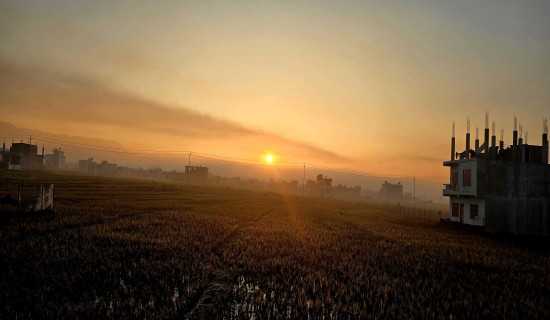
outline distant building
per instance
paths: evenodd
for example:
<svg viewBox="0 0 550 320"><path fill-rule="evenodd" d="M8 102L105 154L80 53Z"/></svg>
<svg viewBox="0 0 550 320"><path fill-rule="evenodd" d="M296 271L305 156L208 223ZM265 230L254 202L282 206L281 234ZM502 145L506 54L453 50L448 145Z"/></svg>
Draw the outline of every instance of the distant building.
<svg viewBox="0 0 550 320"><path fill-rule="evenodd" d="M503 133L498 147L496 141L494 123L491 141L489 140L488 117L487 115L484 142L480 147L478 138L476 133L475 149L470 149L470 136L469 129L466 135L466 149L460 153L455 153L454 123L451 145L451 159L442 163L450 168L450 183L445 185L442 195L450 197L450 220L466 224L481 226L489 232L505 232L531 234L550 234L550 166L548 162L548 127L545 119L543 126L542 146L530 145L523 141L521 124L518 138L518 131L514 120L513 142L511 146L504 148Z"/></svg>
<svg viewBox="0 0 550 320"><path fill-rule="evenodd" d="M334 197L345 198L360 198L361 196L361 186L349 187L340 184L335 187L332 188L332 193Z"/></svg>
<svg viewBox="0 0 550 320"><path fill-rule="evenodd" d="M292 193L297 194L302 191L297 180L286 181L284 180L280 180L276 182L272 180L271 179L267 186L269 188L268 189L284 193Z"/></svg>
<svg viewBox="0 0 550 320"><path fill-rule="evenodd" d="M56 170L65 169L66 164L65 161L66 159L63 151L60 149L55 148L57 149L52 150L53 154L46 154L44 158L45 162L45 168L48 169L52 169Z"/></svg>
<svg viewBox="0 0 550 320"><path fill-rule="evenodd" d="M196 166L185 166L185 174L191 181L196 182L203 183L207 182L209 170L208 167Z"/></svg>
<svg viewBox="0 0 550 320"><path fill-rule="evenodd" d="M78 167L80 172L93 173L97 173L97 168L98 164L94 161L93 162L93 158L89 158L86 160L79 160L79 165Z"/></svg>
<svg viewBox="0 0 550 320"><path fill-rule="evenodd" d="M362 189L362 196L366 198L372 199L376 197L376 192L374 190L366 189Z"/></svg>
<svg viewBox="0 0 550 320"><path fill-rule="evenodd" d="M315 195L319 194L319 189L317 185L316 181L307 179L305 183L305 192L306 194Z"/></svg>
<svg viewBox="0 0 550 320"><path fill-rule="evenodd" d="M379 196L381 201L393 202L397 202L402 200L403 198L403 186L399 181L397 184L393 184L386 181L382 184L380 191L379 192Z"/></svg>
<svg viewBox="0 0 550 320"><path fill-rule="evenodd" d="M108 176L118 176L118 168L117 164L113 163L109 163L108 161L104 160L100 163L95 162L93 158L89 158L86 160L79 160L79 171L91 174L98 174Z"/></svg>
<svg viewBox="0 0 550 320"><path fill-rule="evenodd" d="M22 143L12 143L9 151L7 151L4 142L2 149L0 164L1 168L12 170L42 170L44 167L44 150L42 147L42 156L37 153L38 149L37 145Z"/></svg>
<svg viewBox="0 0 550 320"><path fill-rule="evenodd" d="M97 167L97 172L101 175L112 176L116 176L117 174L117 164L113 163L109 163L108 161L103 160Z"/></svg>
<svg viewBox="0 0 550 320"><path fill-rule="evenodd" d="M324 175L321 174L317 175L317 186L319 189L319 195L322 197L332 197L332 179L327 177L323 177L323 176Z"/></svg>

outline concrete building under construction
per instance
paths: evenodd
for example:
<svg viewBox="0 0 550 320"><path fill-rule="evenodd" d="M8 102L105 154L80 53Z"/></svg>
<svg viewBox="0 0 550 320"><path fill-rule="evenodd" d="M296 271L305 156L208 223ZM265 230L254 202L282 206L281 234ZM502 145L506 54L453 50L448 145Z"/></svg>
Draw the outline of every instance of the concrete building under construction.
<svg viewBox="0 0 550 320"><path fill-rule="evenodd" d="M44 147L42 147L42 155L38 154L38 146L30 143L12 143L9 151L7 150L4 142L2 147L2 151L0 155L0 168L12 170L26 170L30 171L37 170L42 170L44 167Z"/></svg>
<svg viewBox="0 0 550 320"><path fill-rule="evenodd" d="M451 159L442 163L450 168L450 183L445 185L443 195L450 198L450 220L466 224L480 226L489 232L503 232L527 234L550 234L550 166L548 162L548 127L546 118L543 123L542 145L531 145L527 143L527 133L523 134L521 125L517 129L517 122L515 118L512 145L506 147L503 140L504 135L502 129L498 147L496 144L495 125L493 121L491 139L489 135L489 119L486 113L484 138L481 146L477 129L474 150L470 146L470 124L468 118L465 151L458 153L455 149L455 130L453 122L453 134L451 142Z"/></svg>

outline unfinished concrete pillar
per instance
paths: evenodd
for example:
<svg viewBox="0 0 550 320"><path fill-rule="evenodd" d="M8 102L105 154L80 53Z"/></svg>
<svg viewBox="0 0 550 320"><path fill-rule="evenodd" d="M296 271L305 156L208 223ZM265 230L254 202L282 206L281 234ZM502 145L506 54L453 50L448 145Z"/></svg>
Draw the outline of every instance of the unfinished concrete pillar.
<svg viewBox="0 0 550 320"><path fill-rule="evenodd" d="M476 156L480 155L479 154L479 135L478 137L479 132L479 128L477 127L476 126L476 131L475 148Z"/></svg>
<svg viewBox="0 0 550 320"><path fill-rule="evenodd" d="M546 117L543 121L543 125L542 144L542 163L547 164L548 164L549 160L549 151L548 132L548 128L547 121Z"/></svg>
<svg viewBox="0 0 550 320"><path fill-rule="evenodd" d="M470 143L470 133L467 133L466 136L466 159L469 159Z"/></svg>
<svg viewBox="0 0 550 320"><path fill-rule="evenodd" d="M515 117L514 117L514 121L513 142L513 153L514 173L514 177L513 182L514 180L513 196L517 196L518 191L519 187L518 188L519 174L519 160L518 162L519 154L517 142L518 142L517 122L517 118Z"/></svg>
<svg viewBox="0 0 550 320"><path fill-rule="evenodd" d="M484 146L485 158L489 158L489 126L488 128L489 122L489 114L490 113L486 112L485 123L484 142Z"/></svg>
<svg viewBox="0 0 550 320"><path fill-rule="evenodd" d="M466 159L469 159L470 149L470 120L468 116L467 122L467 126L466 141Z"/></svg>
<svg viewBox="0 0 550 320"><path fill-rule="evenodd" d="M452 130L452 134L451 149L451 160L455 160L455 125L453 120Z"/></svg>

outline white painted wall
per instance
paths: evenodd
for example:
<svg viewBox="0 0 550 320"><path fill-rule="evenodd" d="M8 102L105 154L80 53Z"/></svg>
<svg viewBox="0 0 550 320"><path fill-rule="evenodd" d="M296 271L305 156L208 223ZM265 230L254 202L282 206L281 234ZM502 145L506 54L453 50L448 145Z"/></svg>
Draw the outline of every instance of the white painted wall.
<svg viewBox="0 0 550 320"><path fill-rule="evenodd" d="M460 213L458 217L452 217L452 207L453 203L462 203L464 206L464 224L474 225L479 226L484 226L485 222L485 200L481 198L468 198L450 197L450 221L460 222ZM477 221L470 218L470 204L478 204L478 217Z"/></svg>
<svg viewBox="0 0 550 320"><path fill-rule="evenodd" d="M466 193L469 195L477 195L477 159L470 159L466 160L459 161L457 166L451 167L450 182L452 184L452 175L454 172L458 172L458 180L457 191ZM464 170L468 170L466 169L471 169L471 186L463 186L464 179L463 174Z"/></svg>

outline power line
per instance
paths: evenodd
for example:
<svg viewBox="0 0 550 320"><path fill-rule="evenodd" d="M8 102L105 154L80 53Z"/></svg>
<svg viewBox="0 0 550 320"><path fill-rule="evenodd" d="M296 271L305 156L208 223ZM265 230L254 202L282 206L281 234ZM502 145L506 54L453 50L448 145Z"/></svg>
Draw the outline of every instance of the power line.
<svg viewBox="0 0 550 320"><path fill-rule="evenodd" d="M163 150L143 149L121 148L122 147L100 146L82 143L77 143L70 141L55 139L53 139L45 137L37 136L33 136L36 138L40 138L38 139L53 141L57 143L58 142L72 144L77 144L83 146L87 146L96 148L109 149L140 152L146 152L169 153L189 153L189 151L187 150Z"/></svg>
<svg viewBox="0 0 550 320"><path fill-rule="evenodd" d="M415 176L409 176L389 175L379 174L365 173L345 170L320 166L309 164L307 164L307 167L314 168L331 172L349 175L366 177L369 178L376 178L397 179L412 180ZM441 181L429 179L430 178L422 178L420 179L416 179L427 183L431 183L436 184L443 183L446 181L441 180Z"/></svg>
<svg viewBox="0 0 550 320"><path fill-rule="evenodd" d="M176 156L187 157L191 155L201 158L217 161L242 165L264 166L267 164L260 160L255 160L205 153L188 150L165 150L143 149L136 149L115 147L101 146L55 139L52 139L39 136L33 136L33 140L87 150L112 153L132 155L159 156ZM405 176L362 172L322 166L308 163L288 162L269 163L269 166L282 167L300 167L318 169L335 173L361 177L372 178L403 179L413 179L413 176ZM423 182L435 184L445 183L445 181L426 178L416 176L416 179ZM14 135L10 136L2 136L1 138L17 138L26 137L29 135Z"/></svg>
<svg viewBox="0 0 550 320"><path fill-rule="evenodd" d="M77 143L64 143L35 136L35 140L54 144L88 150L105 152L123 154L139 155L156 156L186 156L190 151L177 151L159 151L151 150L150 152L144 151L140 152L136 151L124 151L127 150L133 150L131 149L120 148L110 147L114 150L107 150L102 147L94 147L90 145L83 144Z"/></svg>

